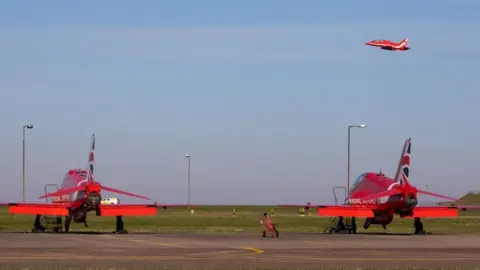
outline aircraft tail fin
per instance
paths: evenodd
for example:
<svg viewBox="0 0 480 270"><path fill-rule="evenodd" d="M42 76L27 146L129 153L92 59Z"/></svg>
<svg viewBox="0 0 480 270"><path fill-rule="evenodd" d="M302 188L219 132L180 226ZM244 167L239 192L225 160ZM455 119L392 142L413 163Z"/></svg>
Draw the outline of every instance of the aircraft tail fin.
<svg viewBox="0 0 480 270"><path fill-rule="evenodd" d="M95 134L96 133L92 134L91 144L89 152L88 160L87 177L88 182L94 182L95 161Z"/></svg>
<svg viewBox="0 0 480 270"><path fill-rule="evenodd" d="M411 161L411 138L408 138L405 142L403 148L400 158L399 162L395 176L394 181L400 185L400 186L404 186L409 185L408 176L409 178L409 172Z"/></svg>
<svg viewBox="0 0 480 270"><path fill-rule="evenodd" d="M408 43L408 37L405 37L400 43L398 47L407 47Z"/></svg>

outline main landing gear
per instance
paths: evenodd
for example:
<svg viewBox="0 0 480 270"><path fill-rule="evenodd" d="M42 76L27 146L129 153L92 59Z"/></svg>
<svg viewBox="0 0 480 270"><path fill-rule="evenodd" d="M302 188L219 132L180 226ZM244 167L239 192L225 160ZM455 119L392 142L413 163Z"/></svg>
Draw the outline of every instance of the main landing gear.
<svg viewBox="0 0 480 270"><path fill-rule="evenodd" d="M414 218L414 227L415 229L414 234L418 235L422 234L424 235L427 233L424 230L423 224L420 219L421 218Z"/></svg>
<svg viewBox="0 0 480 270"><path fill-rule="evenodd" d="M116 216L116 230L112 233L117 233L124 234L128 233L128 231L124 229L124 225L122 216Z"/></svg>
<svg viewBox="0 0 480 270"><path fill-rule="evenodd" d="M336 233L343 233L348 232L348 234L356 234L357 230L356 219L355 217L347 218L345 219L344 217L340 216L341 217L337 217L332 220L333 224L332 223L333 226L327 228L326 231L331 234Z"/></svg>
<svg viewBox="0 0 480 270"><path fill-rule="evenodd" d="M36 215L34 222L33 227L31 231L32 233L47 232L45 231L50 230L53 232L57 233L62 231L62 221L61 217Z"/></svg>
<svg viewBox="0 0 480 270"><path fill-rule="evenodd" d="M50 231L56 233L64 232L68 233L73 217L72 211L68 216L66 216L63 225L61 216L50 216L36 215L31 232L34 233L42 233ZM124 224L122 216L116 216L116 230L111 233L115 233L124 234L129 232L124 229ZM88 224L87 224L86 219L83 223L88 229Z"/></svg>

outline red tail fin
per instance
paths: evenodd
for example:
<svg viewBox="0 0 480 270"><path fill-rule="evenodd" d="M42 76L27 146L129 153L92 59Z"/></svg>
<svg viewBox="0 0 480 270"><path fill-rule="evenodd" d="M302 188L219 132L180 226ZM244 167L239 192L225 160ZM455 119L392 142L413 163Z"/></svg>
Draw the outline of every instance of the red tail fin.
<svg viewBox="0 0 480 270"><path fill-rule="evenodd" d="M409 182L408 180L411 161L411 138L408 138L405 142L403 148L400 158L396 173L394 179L394 181L400 185L401 186L409 186Z"/></svg>
<svg viewBox="0 0 480 270"><path fill-rule="evenodd" d="M399 44L397 47L399 48L403 47L407 47L408 45L408 37L405 37Z"/></svg>

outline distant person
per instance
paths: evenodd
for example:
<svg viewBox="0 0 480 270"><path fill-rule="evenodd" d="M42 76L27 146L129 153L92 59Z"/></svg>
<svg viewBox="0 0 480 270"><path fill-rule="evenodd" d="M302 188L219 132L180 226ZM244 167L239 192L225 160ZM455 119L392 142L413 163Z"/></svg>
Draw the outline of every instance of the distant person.
<svg viewBox="0 0 480 270"><path fill-rule="evenodd" d="M270 233L272 238L277 238L279 234L278 230L276 228L275 222L274 224L270 215L269 215L265 212L263 215L263 220L259 221L261 222L259 223L264 225L264 227L262 231L262 236L265 237L266 237L267 231Z"/></svg>

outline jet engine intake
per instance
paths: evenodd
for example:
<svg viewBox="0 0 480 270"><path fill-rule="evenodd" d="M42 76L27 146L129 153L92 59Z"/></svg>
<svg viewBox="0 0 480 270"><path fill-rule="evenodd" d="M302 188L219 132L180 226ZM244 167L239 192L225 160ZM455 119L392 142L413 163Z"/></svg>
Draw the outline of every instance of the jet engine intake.
<svg viewBox="0 0 480 270"><path fill-rule="evenodd" d="M96 209L100 203L101 201L101 196L96 192L91 192L88 196L86 200L86 203L88 208Z"/></svg>
<svg viewBox="0 0 480 270"><path fill-rule="evenodd" d="M418 204L418 200L417 199L414 195L410 194L410 195L404 197L404 202L405 206L407 206L409 208L413 208Z"/></svg>

